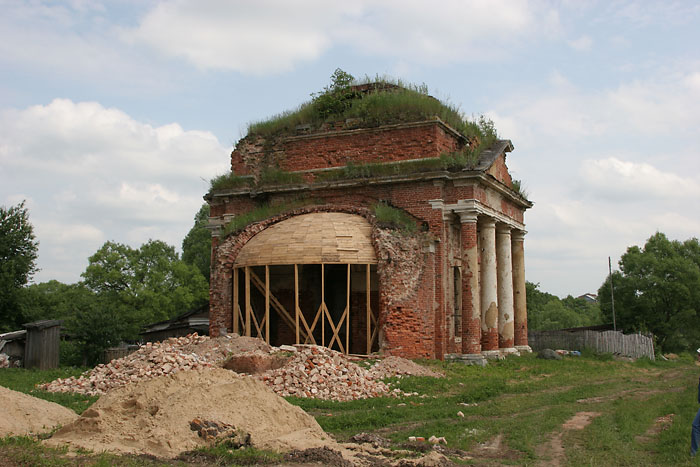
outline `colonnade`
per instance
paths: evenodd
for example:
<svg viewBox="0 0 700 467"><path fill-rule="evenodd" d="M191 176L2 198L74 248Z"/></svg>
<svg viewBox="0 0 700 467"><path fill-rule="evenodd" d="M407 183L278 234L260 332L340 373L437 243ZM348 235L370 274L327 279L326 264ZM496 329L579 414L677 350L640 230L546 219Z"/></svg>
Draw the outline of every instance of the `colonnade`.
<svg viewBox="0 0 700 467"><path fill-rule="evenodd" d="M525 292L524 253L524 230L473 210L458 212L461 230L462 264L462 354L480 354L487 357L530 350L527 340L527 314Z"/></svg>

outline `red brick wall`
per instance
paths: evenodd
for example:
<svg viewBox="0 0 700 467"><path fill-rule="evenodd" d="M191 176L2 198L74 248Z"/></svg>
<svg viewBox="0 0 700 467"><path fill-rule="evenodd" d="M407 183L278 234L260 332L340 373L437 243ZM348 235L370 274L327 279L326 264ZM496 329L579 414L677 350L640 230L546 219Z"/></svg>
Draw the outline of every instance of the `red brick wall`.
<svg viewBox="0 0 700 467"><path fill-rule="evenodd" d="M240 175L257 173L264 164L276 165L285 171L298 171L312 169L344 166L350 161L360 164L437 157L441 154L458 150L464 146L464 140L458 137L438 121L430 121L408 124L396 125L367 129L345 130L300 136L288 137L277 142L265 144L261 138L248 138L241 140L231 155L231 166L234 173Z"/></svg>
<svg viewBox="0 0 700 467"><path fill-rule="evenodd" d="M505 153L501 153L497 158L487 172L495 177L496 179L510 188L512 188L512 179L505 163Z"/></svg>

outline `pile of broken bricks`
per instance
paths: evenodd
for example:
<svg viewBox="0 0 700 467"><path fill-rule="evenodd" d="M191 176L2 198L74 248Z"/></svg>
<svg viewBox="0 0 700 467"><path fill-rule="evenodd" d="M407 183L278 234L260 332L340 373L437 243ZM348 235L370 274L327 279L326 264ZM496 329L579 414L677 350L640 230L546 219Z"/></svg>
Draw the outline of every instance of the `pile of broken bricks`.
<svg viewBox="0 0 700 467"><path fill-rule="evenodd" d="M264 364L254 369L229 366L232 355L226 360L222 360L221 356L236 350L236 339L252 339L233 335L211 339L207 336L200 336L195 333L184 337L169 339L160 343L147 343L130 355L98 366L78 377L64 378L40 385L39 388L51 392L74 392L89 395L101 395L112 389L131 383L187 370L218 366L232 369L239 373L247 373L261 380L279 395L344 401L374 397L404 395L400 390L391 388L379 379L385 374L380 376L355 364L346 355L324 347L312 345L283 346L279 348L266 346L237 355L248 361L258 362L262 359Z"/></svg>
<svg viewBox="0 0 700 467"><path fill-rule="evenodd" d="M330 349L318 346L299 345L294 347L294 354L286 364L280 368L264 372L259 377L278 394L284 397L291 396L341 401L355 400L388 395L392 392L388 385L373 376L371 372L351 362L345 355Z"/></svg>
<svg viewBox="0 0 700 467"><path fill-rule="evenodd" d="M142 346L136 351L124 357L113 360L106 364L101 364L78 377L60 378L51 382L38 385L39 389L51 392L71 392L89 395L101 395L112 389L124 386L129 383L153 378L186 370L213 367L213 363L193 352L185 353L183 347L197 344L209 339L208 336L200 336L195 333L184 337L172 338L162 342L148 343Z"/></svg>

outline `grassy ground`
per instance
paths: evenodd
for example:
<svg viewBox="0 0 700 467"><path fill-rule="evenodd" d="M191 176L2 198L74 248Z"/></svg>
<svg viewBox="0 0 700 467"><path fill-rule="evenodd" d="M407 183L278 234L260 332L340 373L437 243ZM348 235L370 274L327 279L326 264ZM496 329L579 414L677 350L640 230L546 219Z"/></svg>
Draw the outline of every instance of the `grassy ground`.
<svg viewBox="0 0 700 467"><path fill-rule="evenodd" d="M390 440L392 448L421 451L421 443L408 443L408 436L443 436L448 440L447 453L457 464L484 465L535 465L548 461L555 465L696 465L688 456L690 425L697 409L697 380L700 370L689 356L666 362L620 362L607 357L586 356L555 361L546 361L528 355L491 364L485 368L435 362L422 362L444 372L447 377L439 379L411 377L393 380L402 391L421 394L400 399L384 398L339 403L302 399L289 399L316 417L324 429L343 442L358 432L371 432ZM157 460L130 456L84 455L70 459L61 451L49 450L30 438L6 438L0 441L0 464L73 465L78 458L81 465L159 465ZM264 453L237 460L225 453L212 450L190 455L171 464L204 465L275 461L274 457ZM47 373L18 370L0 370L0 385L29 393L36 381L56 378ZM55 401L79 411L92 401L82 397ZM35 396L47 398L46 394L31 392Z"/></svg>

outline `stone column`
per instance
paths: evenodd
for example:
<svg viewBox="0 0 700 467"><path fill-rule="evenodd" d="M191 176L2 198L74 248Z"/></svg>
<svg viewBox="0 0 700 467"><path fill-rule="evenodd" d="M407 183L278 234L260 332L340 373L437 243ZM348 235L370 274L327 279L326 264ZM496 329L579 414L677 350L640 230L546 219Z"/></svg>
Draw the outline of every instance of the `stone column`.
<svg viewBox="0 0 700 467"><path fill-rule="evenodd" d="M488 357L498 356L498 303L495 228L495 219L487 218L482 224L480 230L481 262L480 288L481 294L481 328L482 332L481 339L482 353Z"/></svg>
<svg viewBox="0 0 700 467"><path fill-rule="evenodd" d="M462 354L478 356L481 360L481 312L479 288L479 271L477 241L477 211L472 211L459 212L461 228L462 271Z"/></svg>
<svg viewBox="0 0 700 467"><path fill-rule="evenodd" d="M511 227L503 224L499 224L496 235L497 265L498 289L498 323L499 347L503 353L518 353L514 347L514 304L512 262L511 250L512 246L511 241Z"/></svg>
<svg viewBox="0 0 700 467"><path fill-rule="evenodd" d="M524 241L525 231L517 230L513 230L512 235L513 288L514 292L514 342L516 350L530 352L532 351L528 344L527 312L525 271L524 260Z"/></svg>

